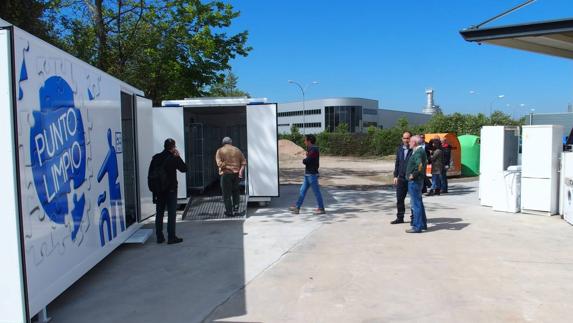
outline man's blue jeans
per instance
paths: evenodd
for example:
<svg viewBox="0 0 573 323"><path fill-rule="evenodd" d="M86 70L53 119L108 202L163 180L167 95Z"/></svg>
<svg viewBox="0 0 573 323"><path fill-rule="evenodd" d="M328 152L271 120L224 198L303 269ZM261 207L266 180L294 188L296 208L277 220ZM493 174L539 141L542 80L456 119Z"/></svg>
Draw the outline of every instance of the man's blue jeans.
<svg viewBox="0 0 573 323"><path fill-rule="evenodd" d="M303 183L300 189L299 197L296 203L296 207L299 208L301 207L304 201L307 192L310 186L313 191L316 198L319 209L324 209L324 205L318 181L318 174L305 174Z"/></svg>
<svg viewBox="0 0 573 323"><path fill-rule="evenodd" d="M423 182L408 180L408 193L410 196L410 200L412 211L413 216L412 227L414 230L419 232L427 229L427 225L425 209L423 204L422 197L422 188Z"/></svg>
<svg viewBox="0 0 573 323"><path fill-rule="evenodd" d="M442 187L441 178L442 180L442 175L440 174L432 174L432 183L431 190L441 189Z"/></svg>

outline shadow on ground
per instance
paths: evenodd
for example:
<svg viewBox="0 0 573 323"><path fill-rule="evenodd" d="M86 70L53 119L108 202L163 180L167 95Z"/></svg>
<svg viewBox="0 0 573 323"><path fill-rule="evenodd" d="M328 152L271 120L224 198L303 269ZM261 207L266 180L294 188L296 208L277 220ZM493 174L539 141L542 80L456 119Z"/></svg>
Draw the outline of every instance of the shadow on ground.
<svg viewBox="0 0 573 323"><path fill-rule="evenodd" d="M446 218L442 217L440 218L429 218L427 222L434 225L427 228L427 232L430 232L442 230L461 230L469 226L469 223L464 223L462 218Z"/></svg>
<svg viewBox="0 0 573 323"><path fill-rule="evenodd" d="M340 189L332 188L322 190L328 214L317 216L312 214L312 209L316 207L313 193L309 190L300 215L293 215L287 211L298 196L299 185L282 185L280 198L274 199L270 207L253 207L248 210L249 231L252 235L247 236L244 221L238 220L198 221L184 220L177 223L177 234L185 240L179 245L156 244L153 238L144 245L123 245L119 247L49 305L48 309L57 322L139 322L196 322L212 315L222 315L214 311L233 296L233 311L225 311L225 317L215 317L215 321L230 317L238 317L246 314L244 291L249 276L246 270L245 254L259 258L269 250L262 261L248 263L255 267L249 269L249 273L259 273L281 256L283 252L302 239L318 226L347 222L360 217L380 217L390 221L395 217L395 192L393 186L379 186L375 189L361 187ZM456 207L443 201L440 197L424 198L431 228L427 231L452 230L461 230L468 226L461 218L451 217L431 218L434 210L450 210L455 213ZM457 187L454 183L449 194L465 200L465 195L474 193L476 189ZM244 247L246 238L251 244L248 250ZM286 227L279 224L293 224ZM151 223L145 227L153 228Z"/></svg>
<svg viewBox="0 0 573 323"><path fill-rule="evenodd" d="M177 234L184 239L183 243L174 245L157 244L152 237L145 245L121 245L109 256L102 261L48 306L50 315L54 317L56 322L80 322L84 323L97 322L198 322L197 317L206 317L214 307L232 295L243 293L245 282L244 235L244 222L236 221L201 222L185 221L177 223ZM238 305L233 311L235 316L245 315L245 305ZM147 224L146 228L153 228L153 224Z"/></svg>

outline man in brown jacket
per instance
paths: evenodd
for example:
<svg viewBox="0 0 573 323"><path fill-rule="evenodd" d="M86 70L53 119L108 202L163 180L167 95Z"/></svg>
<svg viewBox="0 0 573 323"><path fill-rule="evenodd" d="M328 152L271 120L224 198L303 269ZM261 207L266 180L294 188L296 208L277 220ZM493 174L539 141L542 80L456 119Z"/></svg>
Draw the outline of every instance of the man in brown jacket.
<svg viewBox="0 0 573 323"><path fill-rule="evenodd" d="M226 136L222 141L222 147L217 150L216 155L216 162L221 176L220 181L225 208L225 216L238 216L238 213L240 201L240 194L239 181L243 178L245 166L247 165L246 159L240 150L232 145L232 139Z"/></svg>

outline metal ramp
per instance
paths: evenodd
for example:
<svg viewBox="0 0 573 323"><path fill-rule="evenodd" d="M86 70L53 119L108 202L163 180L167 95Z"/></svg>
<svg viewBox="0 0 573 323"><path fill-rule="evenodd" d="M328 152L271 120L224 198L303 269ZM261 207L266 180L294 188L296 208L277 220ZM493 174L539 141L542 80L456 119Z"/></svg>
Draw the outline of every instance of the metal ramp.
<svg viewBox="0 0 573 323"><path fill-rule="evenodd" d="M225 209L223 199L221 195L201 196L193 197L190 202L186 206L181 219L195 221L220 220L245 220L247 216L247 208L248 196L243 194L241 197L241 201L239 205L239 216L232 216L228 217L224 215Z"/></svg>

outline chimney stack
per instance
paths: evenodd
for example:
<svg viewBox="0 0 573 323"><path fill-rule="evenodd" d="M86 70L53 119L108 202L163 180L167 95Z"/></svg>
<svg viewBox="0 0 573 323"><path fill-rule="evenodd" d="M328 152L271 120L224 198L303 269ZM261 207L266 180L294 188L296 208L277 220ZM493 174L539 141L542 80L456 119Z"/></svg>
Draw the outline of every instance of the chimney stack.
<svg viewBox="0 0 573 323"><path fill-rule="evenodd" d="M425 107L422 112L425 114L429 114L431 115L442 112L441 111L440 106L434 104L434 90L430 88L425 91L427 98L427 102Z"/></svg>

